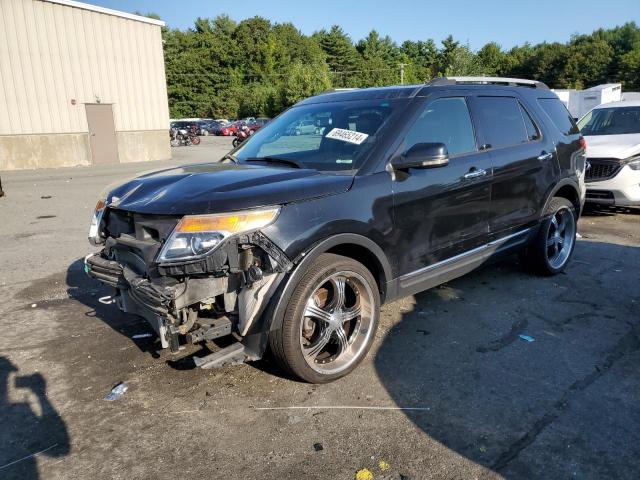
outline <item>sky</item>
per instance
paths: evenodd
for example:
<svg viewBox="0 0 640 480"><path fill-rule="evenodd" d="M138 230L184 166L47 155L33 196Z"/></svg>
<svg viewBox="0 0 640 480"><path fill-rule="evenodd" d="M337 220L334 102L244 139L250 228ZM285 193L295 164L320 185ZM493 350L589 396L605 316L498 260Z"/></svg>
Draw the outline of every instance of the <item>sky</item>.
<svg viewBox="0 0 640 480"><path fill-rule="evenodd" d="M227 14L236 21L258 15L279 23L291 22L306 35L338 23L355 41L365 37L373 28L383 35L388 35L399 44L406 40L424 40L432 37L438 43L451 33L456 40L469 44L474 51L490 41L496 41L505 49L528 42L532 43L560 41L565 43L574 33L589 33L598 28L610 28L632 20L640 24L640 0L528 0L481 0L417 1L371 0L367 1L347 0L244 0L240 2L213 0L88 0L89 3L128 12L156 12L170 27L184 29L191 27L196 17L214 17L220 14Z"/></svg>

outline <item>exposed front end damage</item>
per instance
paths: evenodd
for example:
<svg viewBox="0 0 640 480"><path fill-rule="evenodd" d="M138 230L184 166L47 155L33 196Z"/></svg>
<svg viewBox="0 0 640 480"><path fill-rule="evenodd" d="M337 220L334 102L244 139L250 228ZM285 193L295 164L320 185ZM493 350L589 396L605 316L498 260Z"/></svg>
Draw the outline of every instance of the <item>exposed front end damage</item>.
<svg viewBox="0 0 640 480"><path fill-rule="evenodd" d="M204 368L259 358L262 352L243 343L243 338L261 315L284 273L291 269L292 263L280 249L258 230L228 237L210 253L196 260L167 262L158 261L160 251L180 220L177 216L143 215L115 209L107 209L101 221L101 232L104 238L104 247L100 252L84 258L86 274L116 289L114 301L122 311L144 317L157 333L163 348L169 348L174 352L178 351L181 342L198 343L229 336L231 346L195 362Z"/></svg>

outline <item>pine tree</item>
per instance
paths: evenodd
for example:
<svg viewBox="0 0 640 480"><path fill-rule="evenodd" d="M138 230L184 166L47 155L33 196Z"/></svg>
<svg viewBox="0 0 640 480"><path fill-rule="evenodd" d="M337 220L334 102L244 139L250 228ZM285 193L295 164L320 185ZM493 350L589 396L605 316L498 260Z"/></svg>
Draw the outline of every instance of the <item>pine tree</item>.
<svg viewBox="0 0 640 480"><path fill-rule="evenodd" d="M326 61L333 77L333 82L334 87L345 87L356 86L359 84L358 59L358 53L348 35L338 26L334 24L328 32L322 30L314 35L323 51L326 55Z"/></svg>

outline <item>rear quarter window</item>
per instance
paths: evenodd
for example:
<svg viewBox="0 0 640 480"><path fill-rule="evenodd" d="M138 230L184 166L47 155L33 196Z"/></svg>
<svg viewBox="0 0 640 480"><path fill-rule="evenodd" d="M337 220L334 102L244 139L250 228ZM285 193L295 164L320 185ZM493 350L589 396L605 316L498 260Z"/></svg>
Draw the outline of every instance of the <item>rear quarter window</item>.
<svg viewBox="0 0 640 480"><path fill-rule="evenodd" d="M486 144L493 148L499 148L517 145L530 141L524 121L519 103L514 97L495 97L483 96L476 99L478 121L484 133L484 137Z"/></svg>
<svg viewBox="0 0 640 480"><path fill-rule="evenodd" d="M557 98L539 98L538 102L544 111L561 133L565 135L571 135L579 133L579 130L570 113L561 101Z"/></svg>

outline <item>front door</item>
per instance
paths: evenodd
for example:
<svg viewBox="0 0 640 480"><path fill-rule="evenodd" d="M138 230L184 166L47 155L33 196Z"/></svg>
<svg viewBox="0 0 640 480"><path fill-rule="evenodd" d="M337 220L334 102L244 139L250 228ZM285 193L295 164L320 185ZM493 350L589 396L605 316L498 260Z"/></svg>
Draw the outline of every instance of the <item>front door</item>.
<svg viewBox="0 0 640 480"><path fill-rule="evenodd" d="M427 99L407 132L399 153L404 152L417 143L444 143L447 147L450 159L447 166L427 169L412 168L405 174L397 175L392 185L394 198L394 219L396 227L396 251L398 255L398 268L400 276L407 275L469 251L486 244L488 237L488 216L490 208L492 168L489 154L478 150L473 125L465 96L452 96Z"/></svg>
<svg viewBox="0 0 640 480"><path fill-rule="evenodd" d="M112 106L111 104L85 104L90 143L91 155L91 165L97 165L112 164L119 163L118 150L115 129Z"/></svg>

